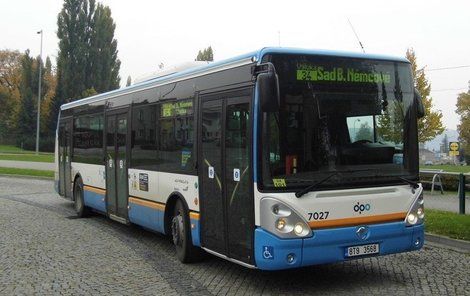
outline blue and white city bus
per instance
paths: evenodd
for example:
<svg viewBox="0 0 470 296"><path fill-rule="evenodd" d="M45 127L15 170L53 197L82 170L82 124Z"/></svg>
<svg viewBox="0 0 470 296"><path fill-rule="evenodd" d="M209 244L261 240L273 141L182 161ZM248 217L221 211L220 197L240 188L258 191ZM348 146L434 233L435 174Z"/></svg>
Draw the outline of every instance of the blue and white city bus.
<svg viewBox="0 0 470 296"><path fill-rule="evenodd" d="M419 94L415 91L409 61L403 58L357 53L279 48L266 48L238 57L158 77L124 88L61 105L56 148L56 187L60 195L73 200L78 216L85 216L91 211L101 212L117 222L138 224L147 229L171 236L181 262L191 262L199 257L201 250L248 267L266 270L284 269L417 250L423 246L424 213L422 187L418 182L417 119L424 114Z"/></svg>

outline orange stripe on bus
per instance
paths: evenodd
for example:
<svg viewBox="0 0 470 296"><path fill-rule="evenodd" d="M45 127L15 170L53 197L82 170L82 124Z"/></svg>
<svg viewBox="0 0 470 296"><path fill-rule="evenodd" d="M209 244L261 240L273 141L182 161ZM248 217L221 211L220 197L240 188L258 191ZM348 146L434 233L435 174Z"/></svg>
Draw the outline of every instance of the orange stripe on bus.
<svg viewBox="0 0 470 296"><path fill-rule="evenodd" d="M406 216L406 212L396 213L379 215L367 216L361 217L347 218L331 220L311 221L308 223L310 227L315 229L322 228L342 226L347 226L363 224L371 224L375 223L397 221L404 220Z"/></svg>
<svg viewBox="0 0 470 296"><path fill-rule="evenodd" d="M165 210L165 204L160 203L142 199L134 197L129 197L129 203L132 203L148 207L160 210Z"/></svg>
<svg viewBox="0 0 470 296"><path fill-rule="evenodd" d="M201 215L197 212L190 212L190 218L192 219L199 220L200 216Z"/></svg>
<svg viewBox="0 0 470 296"><path fill-rule="evenodd" d="M83 188L84 190L92 192L99 194L104 195L106 194L106 190L100 188L84 185Z"/></svg>

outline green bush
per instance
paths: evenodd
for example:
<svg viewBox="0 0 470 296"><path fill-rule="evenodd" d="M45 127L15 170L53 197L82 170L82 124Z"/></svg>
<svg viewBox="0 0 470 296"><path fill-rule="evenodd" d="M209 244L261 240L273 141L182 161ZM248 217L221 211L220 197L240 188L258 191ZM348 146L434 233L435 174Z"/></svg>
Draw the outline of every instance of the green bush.
<svg viewBox="0 0 470 296"><path fill-rule="evenodd" d="M19 137L21 138L17 139L16 146L21 148L25 150L34 151L35 151L36 147L36 138L34 137ZM42 152L54 152L55 146L55 138L53 137L41 137L39 143L39 150Z"/></svg>
<svg viewBox="0 0 470 296"><path fill-rule="evenodd" d="M441 175L442 184L444 189L444 191L456 191L458 190L459 180L459 175ZM430 174L426 173L427 174L420 174L420 179L421 181L425 181L427 182L422 184L425 189L431 189L431 185L430 182L432 181L433 175L434 174ZM466 184L468 184L470 180L468 176L466 176ZM435 190L438 190L438 187L436 185Z"/></svg>

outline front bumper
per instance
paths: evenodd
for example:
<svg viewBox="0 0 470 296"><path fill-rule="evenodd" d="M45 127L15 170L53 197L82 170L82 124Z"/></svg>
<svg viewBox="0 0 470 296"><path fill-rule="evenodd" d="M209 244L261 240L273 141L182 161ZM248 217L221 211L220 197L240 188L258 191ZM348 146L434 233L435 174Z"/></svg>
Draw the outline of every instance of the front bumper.
<svg viewBox="0 0 470 296"><path fill-rule="evenodd" d="M359 227L364 225L348 227L314 230L312 237L304 239L281 239L259 227L255 231L255 260L258 268L264 270L277 270L335 262L359 258L357 257L350 258L346 257L346 247L376 243L380 244L380 252L371 256L376 256L411 251L418 250L422 248L424 241L424 224L408 227L405 226L405 222L395 222L393 223L387 223L371 225L367 225L368 232L365 239L361 239L356 233Z"/></svg>

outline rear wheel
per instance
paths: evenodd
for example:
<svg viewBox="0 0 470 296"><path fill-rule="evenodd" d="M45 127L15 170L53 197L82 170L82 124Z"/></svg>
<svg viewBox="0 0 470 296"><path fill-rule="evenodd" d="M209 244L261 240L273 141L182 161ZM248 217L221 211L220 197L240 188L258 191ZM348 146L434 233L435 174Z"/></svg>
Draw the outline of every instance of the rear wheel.
<svg viewBox="0 0 470 296"><path fill-rule="evenodd" d="M79 176L74 184L74 207L78 217L85 217L90 214L90 210L89 208L85 206L84 202L83 191L83 183L80 177Z"/></svg>
<svg viewBox="0 0 470 296"><path fill-rule="evenodd" d="M189 215L182 201L179 198L176 202L174 209L174 212L171 224L172 239L176 249L176 253L178 258L181 262L186 263L197 261L201 258L201 254L202 250L192 244L192 240L191 236Z"/></svg>

